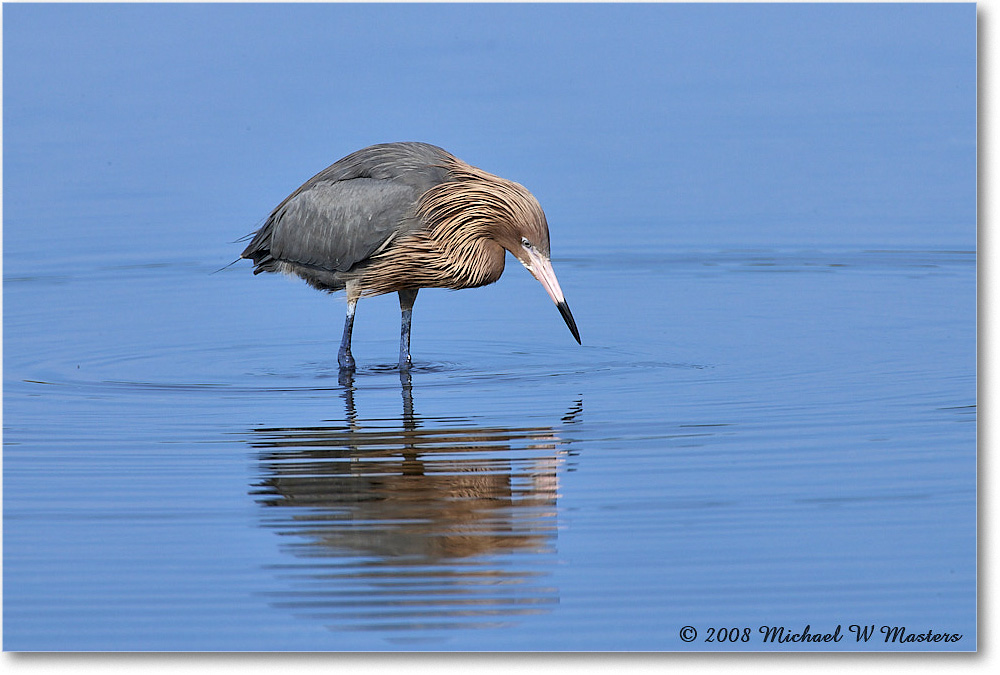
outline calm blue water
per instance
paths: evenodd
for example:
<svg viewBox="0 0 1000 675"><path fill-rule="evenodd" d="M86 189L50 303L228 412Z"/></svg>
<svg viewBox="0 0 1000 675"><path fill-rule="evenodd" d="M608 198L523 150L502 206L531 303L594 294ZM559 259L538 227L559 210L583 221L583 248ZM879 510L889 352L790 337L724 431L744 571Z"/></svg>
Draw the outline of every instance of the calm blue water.
<svg viewBox="0 0 1000 675"><path fill-rule="evenodd" d="M4 6L3 440L4 650L972 650L976 648L976 493L975 6L434 6ZM549 214L554 264L584 339L578 347L540 286L512 260L498 285L463 292L423 291L414 311L412 376L395 371L399 316L394 296L361 301L355 328L356 375L342 378L335 363L345 304L288 279L251 275L247 261L216 272L240 253L238 239L311 173L369 142L424 139L532 189ZM799 634L841 633L839 643L766 643L761 626ZM958 642L886 642L882 628L957 636ZM869 642L856 640L851 625L874 630Z"/></svg>

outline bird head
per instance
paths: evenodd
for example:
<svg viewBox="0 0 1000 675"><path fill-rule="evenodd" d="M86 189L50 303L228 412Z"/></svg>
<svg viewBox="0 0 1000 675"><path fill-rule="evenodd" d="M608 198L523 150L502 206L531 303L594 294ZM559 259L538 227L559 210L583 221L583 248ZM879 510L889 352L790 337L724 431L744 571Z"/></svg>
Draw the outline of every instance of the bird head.
<svg viewBox="0 0 1000 675"><path fill-rule="evenodd" d="M558 282L550 260L548 226L543 210L533 195L520 184L504 179L453 158L448 168L451 179L430 190L422 197L417 213L435 229L440 232L442 241L457 240L473 237L492 241L511 253L542 285L555 303L576 341L582 344L577 326Z"/></svg>
<svg viewBox="0 0 1000 675"><path fill-rule="evenodd" d="M578 343L582 344L577 326L559 284L550 259L549 231L544 213L534 196L520 184L510 183L512 195L508 198L514 206L499 231L496 240L501 246L512 254L542 285L556 305L572 334Z"/></svg>

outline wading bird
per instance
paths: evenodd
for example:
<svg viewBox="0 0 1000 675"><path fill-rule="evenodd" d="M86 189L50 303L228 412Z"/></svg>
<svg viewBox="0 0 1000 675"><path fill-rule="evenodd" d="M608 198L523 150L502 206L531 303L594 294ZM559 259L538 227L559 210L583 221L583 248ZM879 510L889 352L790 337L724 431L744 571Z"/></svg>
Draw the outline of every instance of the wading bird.
<svg viewBox="0 0 1000 675"><path fill-rule="evenodd" d="M355 362L351 352L351 337L356 305L359 298L397 291L402 315L399 364L401 370L411 366L409 345L412 310L419 288L433 287L459 289L478 287L496 282L502 274L507 250L540 282L551 297L578 343L580 335L550 262L548 229L545 215L534 196L522 186L467 164L439 147L423 143L407 142L375 145L350 154L314 176L285 199L271 213L240 256L254 261L254 273L277 272L300 276L312 287L329 292L347 290L347 314L338 359L341 369L354 370Z"/></svg>

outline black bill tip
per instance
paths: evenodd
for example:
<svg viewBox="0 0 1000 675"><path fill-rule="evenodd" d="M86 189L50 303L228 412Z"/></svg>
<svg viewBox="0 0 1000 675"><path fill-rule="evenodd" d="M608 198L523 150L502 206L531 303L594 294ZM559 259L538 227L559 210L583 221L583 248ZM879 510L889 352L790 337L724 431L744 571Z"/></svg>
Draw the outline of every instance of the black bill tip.
<svg viewBox="0 0 1000 675"><path fill-rule="evenodd" d="M577 342L582 345L580 335L576 324L568 305L565 301L563 301L556 304L563 318Z"/></svg>

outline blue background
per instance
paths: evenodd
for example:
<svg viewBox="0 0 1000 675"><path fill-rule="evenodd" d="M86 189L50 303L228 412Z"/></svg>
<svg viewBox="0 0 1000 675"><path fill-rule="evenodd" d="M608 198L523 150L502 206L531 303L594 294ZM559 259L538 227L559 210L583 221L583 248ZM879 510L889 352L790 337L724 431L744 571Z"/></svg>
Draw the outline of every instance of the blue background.
<svg viewBox="0 0 1000 675"><path fill-rule="evenodd" d="M976 5L14 5L3 6L4 638L5 650L371 649L686 650L831 648L827 645L707 644L707 628L773 625L824 632L853 623L962 634L957 644L839 643L837 650L976 648ZM358 373L344 383L335 366L344 303L273 275L253 277L246 261L215 274L243 249L237 242L306 178L354 149L391 140L423 140L530 188L547 212L555 268L584 338L577 346L539 285L515 264L495 286L455 293L423 290L414 312L413 378L407 386L393 370L400 314L392 296L362 301L354 334ZM685 624L699 629L697 643L678 638Z"/></svg>
<svg viewBox="0 0 1000 675"><path fill-rule="evenodd" d="M975 238L975 5L888 5L380 6L5 6L5 211L8 258L20 257L22 236L69 202L90 225L77 244L95 252L112 246L141 224L157 251L209 245L246 231L305 178L357 147L393 140L426 140L472 162L530 186L547 210L554 240L611 247L640 238L697 245L736 243L973 245Z"/></svg>

